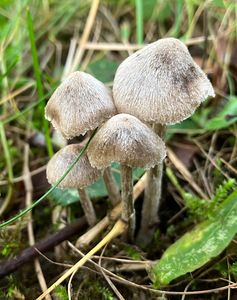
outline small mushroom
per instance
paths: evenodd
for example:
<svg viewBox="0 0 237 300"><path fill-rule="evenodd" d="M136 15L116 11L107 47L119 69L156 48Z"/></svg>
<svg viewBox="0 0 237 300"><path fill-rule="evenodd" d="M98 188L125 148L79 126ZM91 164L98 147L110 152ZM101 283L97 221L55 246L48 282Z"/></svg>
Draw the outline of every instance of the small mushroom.
<svg viewBox="0 0 237 300"><path fill-rule="evenodd" d="M114 103L119 113L128 113L135 116L144 122L152 123L154 131L162 137L165 132L165 125L180 122L192 115L196 108L209 96L214 97L215 94L212 85L204 73L200 68L193 60L186 46L180 41L174 38L164 38L153 43L136 52L123 61L116 72L113 89ZM153 234L152 226L158 222L157 213L159 205L161 192L161 184L163 169L163 165L161 164L148 171L148 180L142 214L142 221L140 235L141 239L149 240L149 236Z"/></svg>
<svg viewBox="0 0 237 300"><path fill-rule="evenodd" d="M87 221L90 226L93 226L97 221L95 212L91 201L85 189L85 187L93 183L100 177L101 173L100 171L90 165L87 155L83 155L80 160L72 169L57 187L64 188L77 188L80 196L81 204L85 214ZM48 181L52 185L56 183L63 175L79 154L81 150L81 146L76 144L72 144L66 146L59 151L52 157L48 163L46 172Z"/></svg>
<svg viewBox="0 0 237 300"><path fill-rule="evenodd" d="M133 188L132 171L132 167L139 167L147 169L161 163L166 154L165 150L165 146L162 140L147 126L135 117L128 114L118 114L109 119L98 131L88 148L88 157L92 166L101 169L108 167L113 162L119 162L121 165L121 183L122 213L122 219L128 223L129 228L127 237L131 240L133 236L134 224Z"/></svg>
<svg viewBox="0 0 237 300"><path fill-rule="evenodd" d="M66 139L71 139L95 129L116 113L116 108L115 108L110 90L101 82L89 74L78 71L70 74L55 91L47 103L45 110L45 117L50 121L57 130L59 130ZM117 204L120 199L120 194L111 172L108 169L105 173L104 180L113 206Z"/></svg>

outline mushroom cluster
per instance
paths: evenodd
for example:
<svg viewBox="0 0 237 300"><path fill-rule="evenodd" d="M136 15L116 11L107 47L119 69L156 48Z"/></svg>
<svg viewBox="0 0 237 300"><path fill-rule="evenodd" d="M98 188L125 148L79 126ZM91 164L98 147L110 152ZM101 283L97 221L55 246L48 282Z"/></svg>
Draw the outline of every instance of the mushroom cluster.
<svg viewBox="0 0 237 300"><path fill-rule="evenodd" d="M150 240L158 220L158 210L161 193L161 185L163 169L163 161L165 157L165 145L163 140L165 132L165 126L179 122L191 116L197 107L209 96L214 97L214 91L210 82L202 70L193 60L186 46L178 40L173 38L164 38L153 43L136 52L123 61L115 74L113 90L113 96L102 83L90 75L83 72L74 72L59 86L50 99L46 107L46 118L68 139L88 132L99 127L88 148L87 154L70 175L62 183L61 187L78 187L88 223L93 224L96 220L92 205L83 188L98 178L102 169L111 201L115 204L119 201L120 195L112 177L110 166L112 162L119 162L121 166L121 184L122 220L128 224L127 239L133 240L135 222L132 191L133 186L132 173L132 167L141 167L148 170L148 178L143 205L141 227L138 237L140 241L145 243ZM75 145L70 145L56 153L49 163L47 171L49 182L54 183L65 171L79 151L79 147ZM81 173L88 177L87 181L81 177ZM86 166L89 170L81 171ZM90 212L93 217L89 220Z"/></svg>

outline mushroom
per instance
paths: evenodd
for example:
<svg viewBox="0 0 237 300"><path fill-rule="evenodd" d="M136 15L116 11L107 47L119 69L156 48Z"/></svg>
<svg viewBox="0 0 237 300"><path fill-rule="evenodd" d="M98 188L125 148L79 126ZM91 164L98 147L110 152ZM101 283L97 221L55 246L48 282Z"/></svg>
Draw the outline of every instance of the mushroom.
<svg viewBox="0 0 237 300"><path fill-rule="evenodd" d="M64 180L59 183L58 187L63 188L77 188L80 198L82 207L84 211L88 224L91 226L95 225L96 221L97 221L95 212L91 201L85 189L85 187L93 183L100 177L101 173L100 171L90 165L87 155L83 155L80 160L67 175ZM47 170L46 170L48 182L53 185L60 179L79 154L82 149L80 145L75 144L71 144L66 146L57 152L50 160L47 165Z"/></svg>
<svg viewBox="0 0 237 300"><path fill-rule="evenodd" d="M88 148L88 157L92 166L101 169L108 167L113 162L119 162L121 165L121 188L122 210L122 219L128 223L128 231L127 238L131 240L133 238L134 222L133 190L132 169L134 167L139 167L147 169L161 163L166 154L165 150L165 146L162 140L147 126L135 117L128 114L118 114L109 119L98 131Z"/></svg>
<svg viewBox="0 0 237 300"><path fill-rule="evenodd" d="M114 102L119 113L127 113L135 116L144 122L147 122L154 125L154 130L157 134L164 135L165 125L180 122L192 115L196 108L209 96L215 97L215 95L212 85L204 73L200 68L193 60L186 46L180 41L174 38L165 38L152 43L131 55L121 63L115 75L113 90ZM157 214L161 193L162 163L148 172L148 182L146 190L142 216L141 232L144 239L149 238L148 229L154 227L157 221Z"/></svg>
<svg viewBox="0 0 237 300"><path fill-rule="evenodd" d="M55 91L47 103L45 110L45 117L50 121L57 130L59 130L66 139L71 139L95 129L116 113L116 108L115 108L110 90L101 82L92 76L84 72L77 71L70 74ZM106 184L110 199L113 205L116 205L120 199L120 194L113 177L110 171L106 169L104 179Z"/></svg>

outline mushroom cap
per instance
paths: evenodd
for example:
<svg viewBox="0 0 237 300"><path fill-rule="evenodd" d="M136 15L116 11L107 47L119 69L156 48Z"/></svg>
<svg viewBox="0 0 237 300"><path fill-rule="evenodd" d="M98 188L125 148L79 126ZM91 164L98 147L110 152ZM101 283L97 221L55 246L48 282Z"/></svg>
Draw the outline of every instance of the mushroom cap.
<svg viewBox="0 0 237 300"><path fill-rule="evenodd" d="M53 126L61 132L65 138L70 139L81 134L85 134L88 130L93 130L116 113L116 108L115 108L110 90L101 82L89 74L78 71L70 74L55 91L47 103L45 110L45 118L52 122Z"/></svg>
<svg viewBox="0 0 237 300"><path fill-rule="evenodd" d="M210 82L204 73L200 68L193 60L186 46L181 42L174 38L164 38L153 43L136 52L123 61L119 67L115 75L113 90L114 102L119 113L127 113L135 116L143 121L163 124L173 124L181 121L189 117L201 103L209 96L215 97L213 88Z"/></svg>
<svg viewBox="0 0 237 300"><path fill-rule="evenodd" d="M87 155L83 155L80 159L58 186L58 187L63 188L77 188L81 189L93 183L101 176L101 172L95 168L91 166L89 161ZM57 152L50 160L47 165L46 173L48 181L51 185L55 184L63 175L79 154L82 148L80 145L75 144L71 144L66 146Z"/></svg>
<svg viewBox="0 0 237 300"><path fill-rule="evenodd" d="M139 167L147 169L152 167L162 162L166 155L165 144L150 128L135 117L128 114L119 114L114 116L105 123L102 126L95 135L90 144L87 152L91 165L99 169L106 168L113 162L118 162L133 167Z"/></svg>

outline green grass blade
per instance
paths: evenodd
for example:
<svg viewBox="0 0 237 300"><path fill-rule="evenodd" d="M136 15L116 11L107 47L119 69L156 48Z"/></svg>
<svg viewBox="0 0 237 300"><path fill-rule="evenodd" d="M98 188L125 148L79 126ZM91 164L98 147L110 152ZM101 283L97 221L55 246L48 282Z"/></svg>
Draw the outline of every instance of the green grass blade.
<svg viewBox="0 0 237 300"><path fill-rule="evenodd" d="M3 202L1 207L0 208L0 215L2 215L5 210L6 210L10 203L13 191L12 183L13 179L13 173L11 157L5 133L4 126L2 122L0 122L0 133L1 141L6 162L7 169L8 175L8 179L9 181L7 194L4 201Z"/></svg>
<svg viewBox="0 0 237 300"><path fill-rule="evenodd" d="M29 8L27 11L27 25L29 37L31 48L31 52L34 71L37 87L38 94L39 98L44 98L44 93L43 86L41 78L41 74L38 57L34 32L33 27L33 22L31 14ZM42 105L40 105L40 114L43 118L43 122L45 139L49 156L52 157L53 153L53 149L52 144L50 137L49 130L49 126L48 122L44 117L44 109L45 103L42 103Z"/></svg>
<svg viewBox="0 0 237 300"><path fill-rule="evenodd" d="M143 1L141 0L136 0L136 30L137 42L138 44L142 44L143 42Z"/></svg>
<svg viewBox="0 0 237 300"><path fill-rule="evenodd" d="M87 149L89 145L89 144L96 133L97 129L95 129L92 134L90 138L84 147L83 147L78 156L74 161L68 168L61 178L57 181L55 185L54 185L41 197L31 206L24 210L20 213L7 221L0 224L0 229L12 223L21 217L26 214L30 211L40 203L53 191L54 191L58 184L62 182L62 181L67 175L75 165L80 159Z"/></svg>

